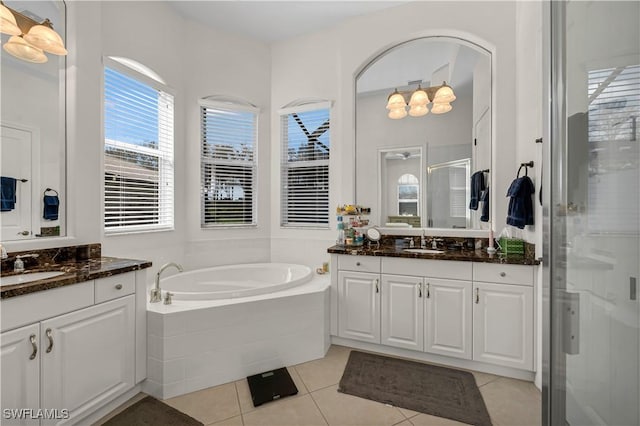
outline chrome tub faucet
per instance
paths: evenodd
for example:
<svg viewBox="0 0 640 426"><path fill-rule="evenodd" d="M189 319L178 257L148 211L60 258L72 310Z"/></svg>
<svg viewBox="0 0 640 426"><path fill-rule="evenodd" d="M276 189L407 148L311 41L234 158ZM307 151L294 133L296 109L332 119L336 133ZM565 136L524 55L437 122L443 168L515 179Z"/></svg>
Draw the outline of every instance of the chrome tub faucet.
<svg viewBox="0 0 640 426"><path fill-rule="evenodd" d="M170 267L175 267L179 272L183 272L183 268L181 265L174 262L170 262L162 266L159 270L156 275L154 288L150 291L150 303L156 303L162 300L161 294L160 283L160 276L164 270Z"/></svg>

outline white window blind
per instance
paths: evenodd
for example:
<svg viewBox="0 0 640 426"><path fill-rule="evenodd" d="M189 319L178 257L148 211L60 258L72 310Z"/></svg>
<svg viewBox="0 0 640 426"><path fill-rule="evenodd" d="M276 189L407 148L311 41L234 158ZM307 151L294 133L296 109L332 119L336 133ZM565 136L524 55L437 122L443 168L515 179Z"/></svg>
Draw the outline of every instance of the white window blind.
<svg viewBox="0 0 640 426"><path fill-rule="evenodd" d="M133 77L135 73L127 73L105 66L104 73L104 223L106 233L132 232L154 230L172 229L174 224L174 147L174 97L162 89L160 84L154 87Z"/></svg>
<svg viewBox="0 0 640 426"><path fill-rule="evenodd" d="M256 225L256 190L257 109L244 107L221 106L203 101L201 105L201 227L232 226L249 226Z"/></svg>
<svg viewBox="0 0 640 426"><path fill-rule="evenodd" d="M462 218L466 217L467 213L468 200L467 199L467 183L469 179L469 168L467 162L466 166L454 166L449 169L449 178L450 194L449 203L450 211L449 213L451 217L458 218Z"/></svg>
<svg viewBox="0 0 640 426"><path fill-rule="evenodd" d="M285 112L281 117L282 152L281 163L281 226L286 227L305 227L328 228L329 220L329 169L330 147L330 108L322 107L310 110L307 106L298 112Z"/></svg>
<svg viewBox="0 0 640 426"><path fill-rule="evenodd" d="M638 120L640 116L640 64L620 67L589 71L587 92L589 101L588 120L589 168L587 190L588 227L592 232L632 234L640 233L640 193L637 188L640 177L640 132Z"/></svg>

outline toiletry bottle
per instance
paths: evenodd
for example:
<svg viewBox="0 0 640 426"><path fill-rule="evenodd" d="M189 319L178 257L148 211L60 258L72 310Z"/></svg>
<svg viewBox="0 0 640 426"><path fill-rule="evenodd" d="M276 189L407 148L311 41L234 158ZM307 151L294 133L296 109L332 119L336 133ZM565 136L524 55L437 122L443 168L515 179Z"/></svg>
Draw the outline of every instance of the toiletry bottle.
<svg viewBox="0 0 640 426"><path fill-rule="evenodd" d="M338 221L337 225L338 235L336 243L338 245L344 245L345 243L345 237L344 224L342 220L342 216L338 216Z"/></svg>

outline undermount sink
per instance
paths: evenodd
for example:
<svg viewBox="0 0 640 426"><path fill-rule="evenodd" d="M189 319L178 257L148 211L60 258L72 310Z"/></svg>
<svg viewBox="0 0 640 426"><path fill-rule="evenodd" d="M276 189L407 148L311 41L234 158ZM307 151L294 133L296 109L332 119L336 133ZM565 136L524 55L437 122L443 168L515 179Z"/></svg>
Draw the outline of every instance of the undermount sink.
<svg viewBox="0 0 640 426"><path fill-rule="evenodd" d="M0 278L0 285L4 286L9 285L19 284L56 277L66 273L61 271L48 271L46 272L40 272L26 273L5 277Z"/></svg>
<svg viewBox="0 0 640 426"><path fill-rule="evenodd" d="M405 249L402 251L410 253L427 254L441 254L445 252L443 250L431 249Z"/></svg>

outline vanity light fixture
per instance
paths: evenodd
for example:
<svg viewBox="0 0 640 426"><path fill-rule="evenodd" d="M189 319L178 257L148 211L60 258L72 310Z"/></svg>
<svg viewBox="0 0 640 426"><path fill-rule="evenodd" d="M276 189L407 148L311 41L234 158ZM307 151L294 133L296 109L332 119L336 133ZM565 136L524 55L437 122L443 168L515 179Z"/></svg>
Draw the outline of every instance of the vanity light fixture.
<svg viewBox="0 0 640 426"><path fill-rule="evenodd" d="M1 15L0 28L0 32L13 36L2 46L8 53L20 59L34 63L43 63L48 61L47 56L43 53L45 52L57 55L67 55L67 51L60 35L53 30L53 26L50 20L46 19L40 23L27 16L8 7L0 2L0 11Z"/></svg>
<svg viewBox="0 0 640 426"><path fill-rule="evenodd" d="M409 106L408 116L417 117L423 116L429 113L428 104L432 102L431 112L435 114L442 114L452 110L451 104L456 98L452 88L444 82L442 85L429 87L423 89L420 84L415 91L399 91L396 89L389 95L386 109L389 110L388 117L392 119L400 119L407 116L407 112L406 107ZM407 104L405 96L411 94L409 102Z"/></svg>

